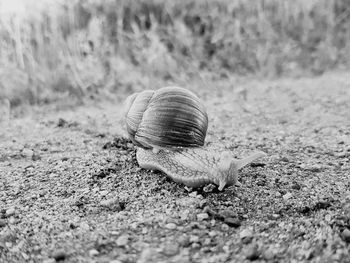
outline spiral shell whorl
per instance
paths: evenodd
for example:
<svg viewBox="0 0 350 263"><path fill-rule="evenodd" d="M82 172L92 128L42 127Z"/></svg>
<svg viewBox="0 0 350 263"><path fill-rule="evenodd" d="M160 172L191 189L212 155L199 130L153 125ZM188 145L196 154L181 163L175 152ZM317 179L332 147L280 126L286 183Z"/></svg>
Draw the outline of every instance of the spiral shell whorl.
<svg viewBox="0 0 350 263"><path fill-rule="evenodd" d="M208 117L204 105L197 96L188 90L177 87L166 87L155 91L151 90L147 90L130 96L127 100L126 105L126 115L125 115L127 130L131 139L136 145L147 149L152 148L196 147L203 146L208 125Z"/></svg>

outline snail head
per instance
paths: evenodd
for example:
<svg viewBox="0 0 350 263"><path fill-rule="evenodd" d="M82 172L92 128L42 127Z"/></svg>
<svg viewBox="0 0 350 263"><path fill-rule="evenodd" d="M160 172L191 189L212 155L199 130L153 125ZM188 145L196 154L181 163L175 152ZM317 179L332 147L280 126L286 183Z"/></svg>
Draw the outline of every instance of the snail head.
<svg viewBox="0 0 350 263"><path fill-rule="evenodd" d="M238 171L238 170L251 163L257 159L263 157L267 156L266 155L265 153L260 151L256 152L249 156L245 158L237 160L232 157L232 153L226 151L220 154L220 162L219 160L218 165L219 175L218 175L215 183L219 186L218 188L221 192L225 186L229 186L233 185L237 183Z"/></svg>
<svg viewBox="0 0 350 263"><path fill-rule="evenodd" d="M218 188L221 192L225 186L229 186L234 185L237 181L238 174L238 170L236 162L232 157L232 153L225 151L226 152L222 152L220 156L220 160L217 165L218 167L218 175L215 183L219 186Z"/></svg>

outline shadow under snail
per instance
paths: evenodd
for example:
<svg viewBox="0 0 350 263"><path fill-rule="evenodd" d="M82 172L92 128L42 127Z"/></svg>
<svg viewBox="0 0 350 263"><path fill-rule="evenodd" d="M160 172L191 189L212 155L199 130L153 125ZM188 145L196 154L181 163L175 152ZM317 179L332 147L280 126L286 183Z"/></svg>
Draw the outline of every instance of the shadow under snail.
<svg viewBox="0 0 350 263"><path fill-rule="evenodd" d="M264 152L257 152L243 159L235 159L231 151L214 151L204 147L205 138L208 126L208 117L203 103L195 94L186 89L178 87L166 87L158 90L148 90L130 95L125 101L125 121L128 134L133 143L137 146L136 158L141 168L161 171L173 180L190 187L201 187L211 183L216 184L221 192L225 186L230 186L237 183L238 170L258 158L266 156Z"/></svg>

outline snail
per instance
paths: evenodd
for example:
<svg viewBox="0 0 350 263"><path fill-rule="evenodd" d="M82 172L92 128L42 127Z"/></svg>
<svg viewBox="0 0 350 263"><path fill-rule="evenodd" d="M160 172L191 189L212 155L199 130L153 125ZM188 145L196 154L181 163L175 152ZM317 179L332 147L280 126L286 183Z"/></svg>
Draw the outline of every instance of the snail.
<svg viewBox="0 0 350 263"><path fill-rule="evenodd" d="M230 186L237 183L238 170L257 159L266 155L262 152L256 152L246 158L238 160L233 158L233 154L229 151L218 152L209 149L204 146L208 123L208 116L203 103L194 93L186 89L178 87L165 87L157 90L147 90L130 95L125 101L124 112L124 118L128 135L137 148L136 156L138 163L141 168L152 170L159 170L175 181L194 188L201 187L211 183L217 185L221 192L225 186Z"/></svg>

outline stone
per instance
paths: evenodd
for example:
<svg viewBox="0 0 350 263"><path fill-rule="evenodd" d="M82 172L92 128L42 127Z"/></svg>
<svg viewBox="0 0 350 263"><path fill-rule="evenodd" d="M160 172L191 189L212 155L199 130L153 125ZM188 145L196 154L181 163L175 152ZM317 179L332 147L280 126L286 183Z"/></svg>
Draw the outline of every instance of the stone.
<svg viewBox="0 0 350 263"><path fill-rule="evenodd" d="M145 263L152 262L153 254L154 256L157 252L154 249L150 248L145 248L141 253L140 257L138 258L137 263Z"/></svg>
<svg viewBox="0 0 350 263"><path fill-rule="evenodd" d="M79 226L81 230L85 231L89 231L90 229L90 228L89 224L85 222L81 222Z"/></svg>
<svg viewBox="0 0 350 263"><path fill-rule="evenodd" d="M37 161L42 159L42 157L38 154L33 153L32 157L31 157L33 161Z"/></svg>
<svg viewBox="0 0 350 263"><path fill-rule="evenodd" d="M163 247L162 252L165 255L169 257L178 254L179 250L179 248L178 244L174 243L170 243L168 244L167 244Z"/></svg>
<svg viewBox="0 0 350 263"><path fill-rule="evenodd" d="M225 232L229 230L231 228L225 223L224 222L221 226L221 230Z"/></svg>
<svg viewBox="0 0 350 263"><path fill-rule="evenodd" d="M89 256L92 257L96 256L100 253L95 249L91 249L90 251L89 249Z"/></svg>
<svg viewBox="0 0 350 263"><path fill-rule="evenodd" d="M7 226L6 225L6 221L2 219L0 219L0 228Z"/></svg>
<svg viewBox="0 0 350 263"><path fill-rule="evenodd" d="M264 250L263 255L262 255L264 259L269 260L267 261L273 260L276 254L276 253L273 248L268 248Z"/></svg>
<svg viewBox="0 0 350 263"><path fill-rule="evenodd" d="M102 190L101 192L100 190L100 194L101 196L105 196L110 192L106 190Z"/></svg>
<svg viewBox="0 0 350 263"><path fill-rule="evenodd" d="M317 164L314 165L306 166L305 169L312 172L316 173L321 171L322 170L322 166Z"/></svg>
<svg viewBox="0 0 350 263"><path fill-rule="evenodd" d="M52 257L57 261L62 261L66 259L67 255L65 252L66 251L60 250L55 251L52 255Z"/></svg>
<svg viewBox="0 0 350 263"><path fill-rule="evenodd" d="M283 199L286 200L287 200L293 197L292 193L289 192L287 193L284 195L283 194Z"/></svg>
<svg viewBox="0 0 350 263"><path fill-rule="evenodd" d="M239 235L243 242L243 243L248 244L246 243L250 243L253 238L253 231L249 229L245 229L241 231Z"/></svg>
<svg viewBox="0 0 350 263"><path fill-rule="evenodd" d="M208 233L208 234L210 237L214 237L218 235L218 232L213 230Z"/></svg>
<svg viewBox="0 0 350 263"><path fill-rule="evenodd" d="M201 213L197 214L197 219L198 221L202 221L209 218L209 215L206 213Z"/></svg>
<svg viewBox="0 0 350 263"><path fill-rule="evenodd" d="M177 240L178 244L182 247L188 247L190 244L190 238L186 235L181 235Z"/></svg>
<svg viewBox="0 0 350 263"><path fill-rule="evenodd" d="M342 233L342 236L345 242L350 243L350 230L346 228Z"/></svg>
<svg viewBox="0 0 350 263"><path fill-rule="evenodd" d="M129 236L127 235L122 235L118 237L116 241L117 246L122 247L127 245L128 244Z"/></svg>
<svg viewBox="0 0 350 263"><path fill-rule="evenodd" d="M329 214L326 214L325 217L325 221L330 222L331 222L332 218L333 217Z"/></svg>
<svg viewBox="0 0 350 263"><path fill-rule="evenodd" d="M191 235L189 241L191 243L198 243L199 241L199 237L194 235Z"/></svg>
<svg viewBox="0 0 350 263"><path fill-rule="evenodd" d="M295 182L293 182L292 187L291 185L292 189L299 190L301 189L301 185L299 183Z"/></svg>
<svg viewBox="0 0 350 263"><path fill-rule="evenodd" d="M225 218L224 221L228 226L236 228L241 226L241 220L237 219L239 218L235 218L227 217L229 218Z"/></svg>
<svg viewBox="0 0 350 263"><path fill-rule="evenodd" d="M119 199L113 198L109 198L111 199L103 200L101 201L100 204L102 207L105 207L115 211L116 211L120 212L119 211L123 210L121 205L119 201L117 200Z"/></svg>
<svg viewBox="0 0 350 263"><path fill-rule="evenodd" d="M251 245L246 249L245 254L246 259L253 261L254 260L258 259L260 255L260 251L258 250L258 246L257 244L253 244Z"/></svg>
<svg viewBox="0 0 350 263"><path fill-rule="evenodd" d="M16 211L14 207L11 207L7 209L5 213L6 216L9 217L14 215Z"/></svg>
<svg viewBox="0 0 350 263"><path fill-rule="evenodd" d="M251 230L247 228L245 229L243 229L240 233L239 235L241 239L247 238L248 237L252 237L253 235L253 234L252 230Z"/></svg>
<svg viewBox="0 0 350 263"><path fill-rule="evenodd" d="M33 150L27 148L23 148L21 152L21 154L23 157L30 158L32 157L34 153Z"/></svg>
<svg viewBox="0 0 350 263"><path fill-rule="evenodd" d="M165 225L165 229L166 228L170 230L173 230L177 228L177 225L174 223L169 223Z"/></svg>

